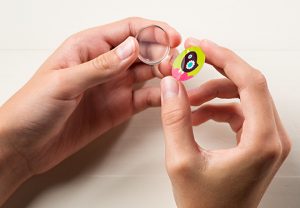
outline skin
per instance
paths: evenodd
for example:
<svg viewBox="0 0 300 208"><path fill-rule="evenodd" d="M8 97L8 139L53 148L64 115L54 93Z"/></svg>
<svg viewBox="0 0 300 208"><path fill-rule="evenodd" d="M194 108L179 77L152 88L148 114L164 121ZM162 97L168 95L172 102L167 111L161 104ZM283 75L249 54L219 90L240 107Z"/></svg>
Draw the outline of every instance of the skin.
<svg viewBox="0 0 300 208"><path fill-rule="evenodd" d="M137 60L139 50L137 41L133 38L141 28L155 24L165 29L168 34L173 53L176 53L175 47L180 44L181 38L177 31L165 23L138 18L130 18L84 31L73 35L64 42L46 61L34 75L31 80L0 108L0 205L25 181L31 177L49 170L105 132L128 119L135 114L149 107L160 105L160 87L137 87L136 83L140 85L145 81L154 78L153 69ZM171 65L167 62L162 62L158 68L164 76L169 73ZM120 44L126 40L129 41L130 50L122 50ZM120 58L127 54L131 51L128 57L124 59Z"/></svg>
<svg viewBox="0 0 300 208"><path fill-rule="evenodd" d="M290 140L281 122L269 91L265 77L259 72L231 51L206 40L201 41L191 38L185 42L185 47L194 46L200 46L206 55L207 63L213 66L227 78L211 80L192 90L187 92L182 84L171 77L164 78L161 83L162 93L162 119L165 136L166 162L166 168L172 183L175 200L178 208L194 208L251 207L257 207L264 193L275 174L289 153L291 146ZM210 119L215 121L228 123L236 134L237 145L233 148L227 149L210 150L202 148L201 144L197 144L193 135L192 126L200 125ZM215 105L205 103L215 98L227 99L232 98L239 98L240 102ZM190 105L201 106L191 112Z"/></svg>

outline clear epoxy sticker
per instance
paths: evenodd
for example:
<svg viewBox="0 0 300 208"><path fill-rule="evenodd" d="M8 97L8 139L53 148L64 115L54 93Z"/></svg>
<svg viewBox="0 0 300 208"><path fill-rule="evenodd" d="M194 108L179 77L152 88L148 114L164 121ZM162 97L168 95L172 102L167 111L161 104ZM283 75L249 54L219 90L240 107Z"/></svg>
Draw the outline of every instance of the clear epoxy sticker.
<svg viewBox="0 0 300 208"><path fill-rule="evenodd" d="M139 44L139 56L138 56L141 61L149 65L156 65L162 62L163 59L166 58L169 53L170 49L170 45L169 38L167 33L164 29L157 25L150 25L140 30L137 35L136 38Z"/></svg>
<svg viewBox="0 0 300 208"><path fill-rule="evenodd" d="M199 73L205 62L205 55L201 48L194 46L193 46L186 49L181 53L177 56L173 64L172 71L172 76L176 79L181 81L185 81L190 79Z"/></svg>

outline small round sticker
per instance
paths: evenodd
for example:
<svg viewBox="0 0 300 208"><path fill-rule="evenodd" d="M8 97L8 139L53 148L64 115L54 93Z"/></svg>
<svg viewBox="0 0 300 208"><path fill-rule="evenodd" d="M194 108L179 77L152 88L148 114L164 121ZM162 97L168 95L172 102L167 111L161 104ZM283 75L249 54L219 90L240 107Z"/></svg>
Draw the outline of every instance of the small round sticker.
<svg viewBox="0 0 300 208"><path fill-rule="evenodd" d="M161 27L157 25L148 25L150 26L145 27L140 30L136 36L136 40L138 41L139 45L139 54L138 56L141 61L149 65L156 65L162 62L163 59L169 54L170 48L170 44L169 37L166 31Z"/></svg>
<svg viewBox="0 0 300 208"><path fill-rule="evenodd" d="M173 64L172 72L172 76L176 79L182 81L188 80L196 75L201 69L205 62L205 55L201 48L194 46L191 47L186 49L183 52L177 56Z"/></svg>

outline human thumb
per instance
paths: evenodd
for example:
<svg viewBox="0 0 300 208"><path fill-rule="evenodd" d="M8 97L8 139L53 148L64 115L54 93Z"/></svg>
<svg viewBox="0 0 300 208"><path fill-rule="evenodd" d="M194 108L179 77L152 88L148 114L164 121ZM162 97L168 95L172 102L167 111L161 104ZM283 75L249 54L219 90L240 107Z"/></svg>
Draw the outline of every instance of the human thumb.
<svg viewBox="0 0 300 208"><path fill-rule="evenodd" d="M164 132L165 136L166 150L167 155L177 156L181 157L184 154L189 154L197 149L197 144L194 139L192 128L191 113L189 101L186 90L182 84L171 76L169 76L162 79L161 84L162 111L161 113Z"/></svg>
<svg viewBox="0 0 300 208"><path fill-rule="evenodd" d="M73 67L61 70L62 76L65 82L67 88L68 94L74 94L75 97L80 94L87 89L97 85L101 84L110 80L120 73L126 70L134 63L138 56L138 44L135 38L129 36L127 39L115 48L99 56L94 59L82 64L74 66Z"/></svg>

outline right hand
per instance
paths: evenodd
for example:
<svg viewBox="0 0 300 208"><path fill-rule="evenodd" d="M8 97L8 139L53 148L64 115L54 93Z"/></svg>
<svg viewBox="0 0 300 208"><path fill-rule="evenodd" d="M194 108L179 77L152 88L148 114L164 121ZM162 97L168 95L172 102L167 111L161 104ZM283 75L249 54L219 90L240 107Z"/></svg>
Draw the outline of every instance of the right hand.
<svg viewBox="0 0 300 208"><path fill-rule="evenodd" d="M165 137L166 159L166 167L173 186L174 195L178 207L182 208L233 207L256 207L275 174L289 153L291 147L290 140L281 122L270 94L264 76L231 51L208 41L200 41L193 39L188 39L185 44L186 48L192 45L200 46L203 50L207 57L207 62L228 78L208 81L198 88L187 93L183 85L171 77L164 78L161 83L162 93L162 118ZM198 125L210 119L220 122L227 122L236 134L237 146L231 149L207 150L198 145L195 140L192 129L192 125ZM217 97L222 98L240 98L240 102L220 105L202 104ZM196 110L191 112L190 104L196 106L202 105Z"/></svg>

